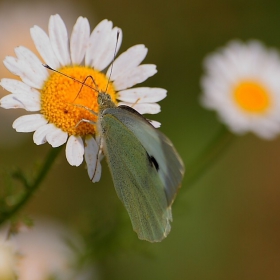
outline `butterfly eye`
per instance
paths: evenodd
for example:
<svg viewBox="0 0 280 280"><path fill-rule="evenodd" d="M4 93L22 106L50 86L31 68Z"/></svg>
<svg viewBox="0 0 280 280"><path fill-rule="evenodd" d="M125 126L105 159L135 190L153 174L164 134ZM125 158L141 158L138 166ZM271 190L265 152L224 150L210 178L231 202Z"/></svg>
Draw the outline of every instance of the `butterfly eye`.
<svg viewBox="0 0 280 280"><path fill-rule="evenodd" d="M103 104L103 100L100 94L99 93L98 98L97 100L99 105L102 105Z"/></svg>

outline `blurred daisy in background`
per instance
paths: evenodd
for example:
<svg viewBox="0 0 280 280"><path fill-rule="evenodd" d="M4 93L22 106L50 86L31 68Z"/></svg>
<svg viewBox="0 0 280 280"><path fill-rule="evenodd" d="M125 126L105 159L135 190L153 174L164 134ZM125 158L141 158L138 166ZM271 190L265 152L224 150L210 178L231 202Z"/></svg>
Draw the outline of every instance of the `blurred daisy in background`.
<svg viewBox="0 0 280 280"><path fill-rule="evenodd" d="M205 73L201 82L203 93L201 100L204 107L211 109L216 110L222 122L226 124L233 133L242 134L249 131L264 139L270 139L276 137L280 131L280 58L278 52L273 49L267 49L261 42L255 41L251 41L244 43L237 41L231 41L228 45L217 52L206 57L204 64Z"/></svg>
<svg viewBox="0 0 280 280"><path fill-rule="evenodd" d="M96 132L94 125L84 122L79 122L83 119L96 121L96 116L86 109L81 107L82 105L98 113L97 95L99 90L108 93L116 105L123 104L132 106L142 114L146 113L155 114L160 111L160 106L156 103L166 97L166 90L159 88L149 88L145 87L131 88L133 86L144 81L157 72L155 64L140 64L146 56L147 48L143 45L136 45L130 48L114 60L115 55L119 49L122 41L122 30L113 26L111 21L104 20L97 25L91 34L89 22L86 18L79 17L74 27L69 41L65 24L59 15L49 17L49 36L38 26L31 27L31 35L38 52L47 65L90 86L83 86L74 80L55 72L48 72L38 57L27 48L20 46L15 49L16 57L9 56L5 58L4 63L8 70L20 77L22 81L11 79L1 79L1 86L12 93L1 99L1 107L8 109L15 108L21 108L32 112L39 111L40 113L22 116L14 121L13 126L18 132L35 132L33 136L34 142L38 145L48 142L53 147L57 147L66 143L66 157L70 165L78 166L82 163L84 154L87 163L89 176L93 182L99 181L101 174L101 166L98 159L99 146L95 139Z"/></svg>
<svg viewBox="0 0 280 280"><path fill-rule="evenodd" d="M8 241L0 242L0 280L7 280L17 279L22 280L45 280L49 279L70 280L90 280L95 279L93 268L85 267L77 268L77 252L84 250L83 244L76 234L73 233L70 229L55 221L44 218L36 218L34 227L28 228L24 227L20 229L18 233L10 237ZM71 241L71 247L67 242Z"/></svg>
<svg viewBox="0 0 280 280"><path fill-rule="evenodd" d="M8 55L13 55L13 51L14 47L23 44L36 53L36 49L29 34L29 28L36 22L43 26L47 26L47 19L51 13L61 7L61 3L58 1L53 2L51 6L48 2L36 1L32 1L32 10L26 1L0 1L0 33L1 37L6 39L1 41L0 56L1 62ZM10 110L8 111L0 110L0 116L1 120L0 125L0 130L1 134L0 145L4 147L11 147L20 144L27 136L23 134L19 137L15 137L15 132L6 124L12 124L13 120L23 113L18 110ZM69 4L64 6L65 16L66 23L75 21L77 8ZM15 76L11 73L9 73L2 63L0 66L0 71L1 77L6 77L11 78ZM0 98L8 93L0 86Z"/></svg>
<svg viewBox="0 0 280 280"><path fill-rule="evenodd" d="M16 278L17 267L18 261L19 259L14 246L8 239L7 241L7 233L3 229L1 233L0 231L0 279L3 280L15 280Z"/></svg>

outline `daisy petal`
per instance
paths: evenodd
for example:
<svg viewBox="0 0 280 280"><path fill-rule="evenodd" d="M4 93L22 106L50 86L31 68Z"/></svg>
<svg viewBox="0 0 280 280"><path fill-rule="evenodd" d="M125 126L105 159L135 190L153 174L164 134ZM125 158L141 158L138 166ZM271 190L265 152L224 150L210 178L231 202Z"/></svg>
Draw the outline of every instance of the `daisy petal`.
<svg viewBox="0 0 280 280"><path fill-rule="evenodd" d="M26 93L26 94L31 93L39 93L38 91L26 84L20 81L12 79L4 78L2 80L1 78L1 83L0 83L3 88L8 91L15 94L19 94Z"/></svg>
<svg viewBox="0 0 280 280"><path fill-rule="evenodd" d="M31 93L32 94L11 94L4 97L0 100L0 105L2 108L9 109L22 108L28 111L39 111L41 107L40 102L40 97L39 93L35 94Z"/></svg>
<svg viewBox="0 0 280 280"><path fill-rule="evenodd" d="M87 136L85 139L85 162L86 160L88 174L92 182L97 182L100 180L101 176L101 169L100 158L99 156L101 151L99 146L96 141L92 136Z"/></svg>
<svg viewBox="0 0 280 280"><path fill-rule="evenodd" d="M47 123L47 121L42 114L33 114L31 115L25 115L18 118L13 122L13 128L18 132L32 132L36 130L41 126Z"/></svg>
<svg viewBox="0 0 280 280"><path fill-rule="evenodd" d="M54 130L54 128L52 124L46 124L41 126L34 132L33 136L33 140L35 144L39 145L43 144L47 142L46 137L46 135Z"/></svg>
<svg viewBox="0 0 280 280"><path fill-rule="evenodd" d="M55 126L56 125L52 124L50 125L54 127L53 128L47 135L46 133L46 139L49 144L53 147L58 147L62 145L66 142L68 137L68 133L63 131Z"/></svg>
<svg viewBox="0 0 280 280"><path fill-rule="evenodd" d="M39 89L41 88L43 84L43 80L41 76L35 73L29 67L25 67L27 66L25 62L17 58L9 56L7 56L4 60L3 62L7 69L14 74L20 77L23 81L23 82L32 87Z"/></svg>
<svg viewBox="0 0 280 280"><path fill-rule="evenodd" d="M36 55L28 49L22 46L18 46L20 47L15 48L15 52L18 58L19 59L25 63L27 67L29 67L32 72L32 76L36 75L36 81L37 79L39 80L40 78L40 85L49 77L48 72L45 67L43 67L42 63Z"/></svg>
<svg viewBox="0 0 280 280"><path fill-rule="evenodd" d="M3 61L3 62L5 66L9 71L15 75L19 76L21 73L20 69L19 71L18 63L18 59L14 57L10 56L6 56L4 60Z"/></svg>
<svg viewBox="0 0 280 280"><path fill-rule="evenodd" d="M22 82L17 80L11 79L7 79L3 78L1 82L2 87L8 91L12 92L14 94L8 95L6 96L1 99L1 107L6 108L4 109L17 108L23 108L29 111L36 111L40 110L41 107L40 102L40 94L38 91Z"/></svg>
<svg viewBox="0 0 280 280"><path fill-rule="evenodd" d="M90 27L89 23L87 19L80 16L77 20L76 24L75 24L71 35L70 44L71 59L73 64L80 64L84 58L86 51L90 34Z"/></svg>
<svg viewBox="0 0 280 280"><path fill-rule="evenodd" d="M78 166L82 163L83 159L84 151L84 145L81 137L78 136L78 137L71 135L73 136L70 136L67 142L66 149L66 158L70 165L74 166Z"/></svg>
<svg viewBox="0 0 280 280"><path fill-rule="evenodd" d="M104 52L107 52L107 48L110 40L111 38L112 26L112 22L105 19L98 24L93 31L89 39L89 44L86 53L85 58L85 62L86 66L91 66L99 70L103 70L104 69L99 69L97 64L96 63L97 60L99 60L99 56L102 56Z"/></svg>
<svg viewBox="0 0 280 280"><path fill-rule="evenodd" d="M112 81L116 80L120 76L122 76L128 72L129 72L135 68L143 61L147 54L147 49L143 44L139 44L134 46L130 48L114 60L113 69L110 79ZM108 70L106 75L109 77L111 70L112 65L111 65Z"/></svg>
<svg viewBox="0 0 280 280"><path fill-rule="evenodd" d="M137 104L139 103L133 104L125 102L119 102L118 105L125 105L131 107L137 111L141 114L156 114L160 112L160 105L159 105L156 103L150 103L144 104L146 103Z"/></svg>
<svg viewBox="0 0 280 280"><path fill-rule="evenodd" d="M70 59L69 46L67 30L65 25L63 21L59 15L54 15L50 17L49 26L49 34L50 42L52 46L52 48L57 58L62 66L69 65L70 65L71 61Z"/></svg>
<svg viewBox="0 0 280 280"><path fill-rule="evenodd" d="M148 120L151 124L152 125L156 128L159 128L161 125L161 123L157 121L153 120Z"/></svg>
<svg viewBox="0 0 280 280"><path fill-rule="evenodd" d="M160 88L156 88L140 87L138 88L134 88L125 90L118 92L118 98L119 100L131 103L136 103L134 102L141 103L150 103L157 102L165 98L166 96L167 90Z"/></svg>
<svg viewBox="0 0 280 280"><path fill-rule="evenodd" d="M108 37L108 41L104 41L102 52L96 57L94 64L94 67L100 70L100 71L104 69L111 63L114 58L115 53L117 53L117 52L120 47L122 39L122 32L120 28L115 27L111 32ZM116 48L116 44L117 42L117 46Z"/></svg>
<svg viewBox="0 0 280 280"><path fill-rule="evenodd" d="M15 97L13 94L9 94L11 95L4 96L0 101L0 106L5 109L16 109L20 108L25 109L25 107L23 103L16 98Z"/></svg>
<svg viewBox="0 0 280 280"><path fill-rule="evenodd" d="M128 72L127 71L124 75L117 77L119 78L114 81L114 83L116 90L121 90L132 87L133 86L144 81L148 78L152 76L157 72L156 67L156 66L151 64L147 64L145 65L141 65Z"/></svg>
<svg viewBox="0 0 280 280"><path fill-rule="evenodd" d="M35 25L34 27L30 29L31 36L38 52L39 52L41 56L46 63L47 64L54 69L58 69L60 66L59 60L56 57L51 45L50 40L47 34L39 27Z"/></svg>

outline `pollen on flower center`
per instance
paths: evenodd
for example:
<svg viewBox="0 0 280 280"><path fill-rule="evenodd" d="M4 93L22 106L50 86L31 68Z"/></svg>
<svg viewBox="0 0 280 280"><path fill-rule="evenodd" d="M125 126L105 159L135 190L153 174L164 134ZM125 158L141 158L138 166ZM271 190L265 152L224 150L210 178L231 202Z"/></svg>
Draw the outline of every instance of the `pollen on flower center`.
<svg viewBox="0 0 280 280"><path fill-rule="evenodd" d="M266 88L264 87L260 84L255 82L249 81L245 81L240 83L239 83L234 90L234 98L237 104L244 110L250 113L262 113L266 111L270 106L271 104L270 95Z"/></svg>
<svg viewBox="0 0 280 280"><path fill-rule="evenodd" d="M112 83L108 82L106 75L98 71L88 67L78 66L60 68L59 71L69 76L75 78L73 79L69 78L59 73L54 72L45 83L41 92L41 112L49 122L71 135L77 135L82 136L95 133L95 126L89 123L83 122L79 122L83 119L96 121L97 117L88 110L80 106L86 107L98 113L98 105L97 101L98 91L103 91L111 95L112 100L116 103L116 94ZM75 79L85 84L84 85L74 80Z"/></svg>

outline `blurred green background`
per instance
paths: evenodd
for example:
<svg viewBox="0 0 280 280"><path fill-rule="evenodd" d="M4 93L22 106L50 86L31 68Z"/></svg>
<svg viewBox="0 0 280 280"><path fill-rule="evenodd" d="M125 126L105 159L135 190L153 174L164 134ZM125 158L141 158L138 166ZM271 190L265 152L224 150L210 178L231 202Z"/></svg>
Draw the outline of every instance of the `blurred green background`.
<svg viewBox="0 0 280 280"><path fill-rule="evenodd" d="M190 186L183 185L174 204L172 230L167 239L157 245L138 240L116 195L105 160L101 182L92 185L84 167L70 167L65 158L64 149L41 187L23 211L31 216L35 214L47 215L73 227L76 231L87 232L101 224L110 233L111 222L118 208L125 220L113 227L118 236L100 258L100 248L96 247L96 261L97 279L135 279L209 280L232 279L280 279L280 140L264 141L250 134L237 138L223 155ZM198 99L201 93L200 82L203 58L232 39L259 39L269 46L280 48L280 2L270 0L178 0L174 1L158 0L130 1L126 0L50 1L0 1L1 61L7 55L13 55L13 48L21 44L34 50L28 29L36 24L47 30L49 15L59 13L65 21L70 34L77 17L81 15L88 18L92 28L104 18L112 20L115 26L122 28L124 36L120 53L133 45L143 43L150 49L144 63L155 63L159 72L143 84L147 86L167 88L168 97L161 102L162 112L152 118L162 122L161 129L173 142L185 162L187 178L189 167L202 150L216 134L221 126L215 113L203 109L199 104ZM51 148L48 144L37 146L32 142L32 134L16 133L11 126L14 119L26 112L1 109L0 120L0 169L4 170L19 166L29 173ZM13 77L2 65L0 69L1 77Z"/></svg>

